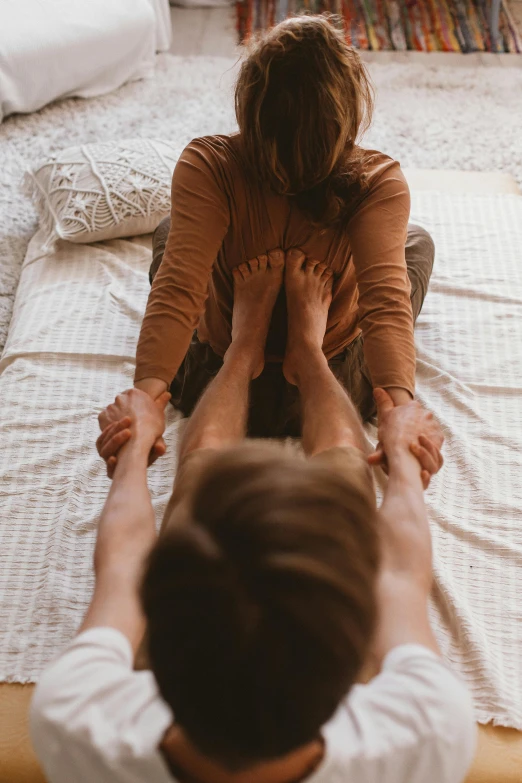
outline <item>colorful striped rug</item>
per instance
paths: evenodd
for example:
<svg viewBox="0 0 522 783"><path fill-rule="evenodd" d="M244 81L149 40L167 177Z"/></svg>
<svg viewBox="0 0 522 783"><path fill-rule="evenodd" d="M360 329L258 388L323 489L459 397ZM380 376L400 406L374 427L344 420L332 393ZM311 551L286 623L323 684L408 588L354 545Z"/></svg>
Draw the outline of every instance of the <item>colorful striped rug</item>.
<svg viewBox="0 0 522 783"><path fill-rule="evenodd" d="M405 50L459 52L494 51L500 53L522 53L522 37L510 11L508 0L502 0L501 6L498 38L493 47L490 31L491 0L238 0L237 5L237 25L240 41L244 42L254 34L265 30L292 14L332 12L342 18L347 39L357 48L376 51L385 50Z"/></svg>

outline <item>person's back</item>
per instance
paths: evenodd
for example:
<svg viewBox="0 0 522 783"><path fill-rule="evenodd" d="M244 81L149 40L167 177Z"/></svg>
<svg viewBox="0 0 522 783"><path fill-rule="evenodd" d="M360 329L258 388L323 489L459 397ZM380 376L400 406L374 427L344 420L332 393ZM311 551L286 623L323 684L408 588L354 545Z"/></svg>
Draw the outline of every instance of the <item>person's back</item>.
<svg viewBox="0 0 522 783"><path fill-rule="evenodd" d="M328 359L343 363L346 350L361 351L360 335L364 335L364 358L373 382L381 387L398 386L413 396L415 368L413 320L419 313L433 261L433 243L423 228L408 226L410 193L399 163L382 153L358 147L357 138L370 122L373 107L372 88L359 54L347 44L342 34L322 17L299 17L277 26L262 39L244 61L236 84L235 97L239 133L231 136L208 136L193 140L181 154L173 176L171 217L160 224L155 235L150 294L138 344L135 383L147 391L162 382L170 385L188 351L192 354L180 383L185 389L179 400L173 391L175 405L189 415L202 390L197 380L214 370L230 344L233 293L232 272L238 265L275 249L299 248L308 257L327 264L335 280L323 349ZM283 360L286 343L286 301L281 295L275 306L266 348L274 390L281 381L275 365ZM419 298L412 312L410 296ZM361 407L372 408L371 397ZM195 330L194 345L188 346Z"/></svg>
<svg viewBox="0 0 522 783"><path fill-rule="evenodd" d="M175 503L147 563L142 589L143 610L147 620L150 671L133 672L133 651L124 635L111 628L100 627L82 632L57 664L42 677L33 706L32 734L38 754L46 758L51 782L111 783L193 781L200 783L292 783L305 777L314 783L334 783L337 779L368 783L457 783L462 780L474 751L473 717L467 691L418 633L408 630L412 643L402 643L404 631L416 618L394 619L394 642L383 641L391 632L381 630L382 590L394 596L386 577L383 589L380 535L385 519L377 513L366 460L356 447L334 447L305 462L273 445L246 445L214 453L208 450L190 452L182 461ZM400 606L407 614L418 599L414 581L398 572L406 590ZM367 684L355 684L366 665L380 672Z"/></svg>
<svg viewBox="0 0 522 783"><path fill-rule="evenodd" d="M352 241L359 250L357 261L362 257L360 276L365 262L365 242L372 239L369 225L376 224L384 202L396 214L409 210L409 190L398 162L375 150L360 150L360 164L365 176L365 189L354 205L350 223L346 226L336 223L318 228L294 197L277 193L251 174L247 168L241 134L229 136L209 136L193 140L184 151L177 166L175 179L183 209L202 209L210 200L215 214L226 213L226 229L210 274L205 310L198 324L199 340L210 343L219 354L225 353L229 338L226 326L232 306L231 272L241 261L264 254L271 248L299 247L307 256L326 262L336 277L336 289L329 315L329 327L326 334L325 353L329 358L337 354L359 334L357 273L352 250ZM275 360L282 361L286 342L286 310L284 298L280 298L275 307L268 339L268 353ZM184 262L188 255L198 268L205 257L211 231L201 236L194 235L194 248L187 248L187 235L179 234L178 239ZM378 226L384 232L388 248L398 247L404 229L399 218L391 227ZM164 263L164 273L170 264L179 269L180 259L172 240ZM169 291L156 288L153 301L163 304L163 295L171 296ZM391 284L395 260L390 252L386 260Z"/></svg>

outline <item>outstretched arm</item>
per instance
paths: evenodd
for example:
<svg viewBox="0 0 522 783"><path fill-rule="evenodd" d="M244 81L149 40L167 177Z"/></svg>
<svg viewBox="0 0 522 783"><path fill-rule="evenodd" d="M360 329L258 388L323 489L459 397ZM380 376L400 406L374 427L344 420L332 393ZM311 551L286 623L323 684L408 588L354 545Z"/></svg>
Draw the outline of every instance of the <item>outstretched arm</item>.
<svg viewBox="0 0 522 783"><path fill-rule="evenodd" d="M170 396L166 392L155 401L144 391L134 389L118 397L115 405L108 407L100 416L100 425L105 427L97 443L99 454L106 459L119 448L111 489L101 517L95 553L95 568L96 580L94 596L80 631L97 626L109 626L120 630L129 640L135 654L145 633L145 623L139 599L139 589L144 561L156 539L155 519L147 483L147 469L151 447L164 432L164 407ZM199 449L218 449L235 444L244 437L248 410L249 386L254 373L257 356L241 338L230 346L223 367L202 397L187 425L180 446L180 463L192 451Z"/></svg>
<svg viewBox="0 0 522 783"><path fill-rule="evenodd" d="M150 387L154 396L162 391L158 381L170 384L186 353L193 332L204 309L208 291L208 282L212 268L230 221L230 208L222 179L215 161L216 157L207 141L195 139L187 146L180 157L173 174L171 196L171 223L162 262L154 278L141 329L137 349L135 382L143 382L143 389L148 392Z"/></svg>
<svg viewBox="0 0 522 783"><path fill-rule="evenodd" d="M358 306L359 323L364 336L364 355L374 387L389 389L396 405L406 403L413 398L415 387L415 350L413 332L413 319L405 254L410 204L409 187L397 162L383 166L379 166L370 180L369 191L347 226L359 293Z"/></svg>
<svg viewBox="0 0 522 783"><path fill-rule="evenodd" d="M206 140L195 139L188 145L180 156L173 175L171 194L171 223L163 258L153 282L140 332L136 358L135 386L156 399L165 391L175 375L188 349L193 331L204 309L207 296L209 275L230 222L229 205L222 179L214 162L215 154ZM159 438L149 454L149 465L165 453L165 443ZM115 454L108 457L108 474L112 478L117 458Z"/></svg>
<svg viewBox="0 0 522 783"><path fill-rule="evenodd" d="M138 592L144 560L156 538L155 518L147 483L147 466L149 453L154 441L164 433L164 409L170 396L166 392L155 402L144 392L133 389L118 396L110 412L117 421L104 430L97 443L100 454L110 447L111 439L116 438L123 442L110 491L100 518L94 557L95 585L93 597L80 631L93 627L108 626L121 630L136 651L144 631L144 623L139 602Z"/></svg>
<svg viewBox="0 0 522 783"><path fill-rule="evenodd" d="M424 437L441 439L440 430L430 413L423 410L419 403L414 402L395 408L389 395L381 389L376 389L375 396L379 412L379 435L388 461L389 479L381 509L382 563L378 586L380 619L374 652L379 663L392 648L405 643L418 643L438 652L438 647L431 628L428 615L428 599L432 584L431 538L423 494L421 467L415 453Z"/></svg>

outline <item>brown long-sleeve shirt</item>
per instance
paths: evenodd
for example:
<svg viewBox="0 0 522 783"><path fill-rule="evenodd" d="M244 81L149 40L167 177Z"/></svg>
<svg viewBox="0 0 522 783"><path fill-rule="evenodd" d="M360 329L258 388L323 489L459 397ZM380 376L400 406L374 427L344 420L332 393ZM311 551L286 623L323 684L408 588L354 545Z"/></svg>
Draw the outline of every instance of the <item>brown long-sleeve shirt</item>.
<svg viewBox="0 0 522 783"><path fill-rule="evenodd" d="M328 359L339 353L363 331L364 353L374 387L401 387L414 394L415 357L410 289L405 260L405 245L410 205L409 189L398 163L380 152L366 150L370 188L345 227L314 228L293 201L247 179L241 157L240 135L211 136L193 140L183 152L173 173L172 190L171 228L162 262L153 282L138 343L135 381L154 376L170 384L182 361L196 327L200 341L209 343L217 354L223 356L230 342L233 299L232 268L271 249L300 247L307 256L329 264L334 273L334 291L323 348ZM276 304L267 345L268 358L278 361L283 358L286 338L286 314L283 294Z"/></svg>

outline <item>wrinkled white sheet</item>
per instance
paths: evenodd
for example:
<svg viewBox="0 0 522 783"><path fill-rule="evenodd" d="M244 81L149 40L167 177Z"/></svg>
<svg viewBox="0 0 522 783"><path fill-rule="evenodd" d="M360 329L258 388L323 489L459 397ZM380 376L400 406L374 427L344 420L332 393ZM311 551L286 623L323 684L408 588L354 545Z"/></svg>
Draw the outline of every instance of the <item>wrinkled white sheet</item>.
<svg viewBox="0 0 522 783"><path fill-rule="evenodd" d="M3 0L0 4L0 119L14 112L33 112L55 99L73 96L90 97L110 92L128 81L150 76L153 70L157 38L165 25L164 0L22 0ZM170 20L166 34L170 35Z"/></svg>
<svg viewBox="0 0 522 783"><path fill-rule="evenodd" d="M438 249L430 290L416 328L418 397L438 416L446 432L445 465L427 494L434 544L435 578L433 621L444 656L463 674L473 691L479 720L522 729L522 449L522 198L518 196L464 196L423 192L414 195L412 219L431 230ZM34 681L45 664L74 634L88 603L93 583L92 556L97 522L109 485L94 447L99 410L132 381L136 342L149 288L150 239L114 240L89 246L60 243L56 254L41 256L39 235L32 240L23 270L6 350L0 364L0 497L0 681ZM158 522L168 498L175 469L174 447L182 424L168 405L168 455L150 469L150 483Z"/></svg>

